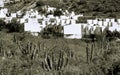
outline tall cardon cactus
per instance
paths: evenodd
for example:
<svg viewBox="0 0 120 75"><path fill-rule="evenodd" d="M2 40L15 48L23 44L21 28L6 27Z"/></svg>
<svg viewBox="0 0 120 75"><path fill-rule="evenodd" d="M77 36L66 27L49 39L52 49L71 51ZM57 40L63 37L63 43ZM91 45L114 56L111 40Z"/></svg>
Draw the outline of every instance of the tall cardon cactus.
<svg viewBox="0 0 120 75"><path fill-rule="evenodd" d="M65 68L68 64L68 59L69 59L67 55L66 54L66 53L60 51L58 55L58 56L57 58L53 52L51 54L45 53L45 57L42 63L42 67L44 70L51 71L59 71Z"/></svg>

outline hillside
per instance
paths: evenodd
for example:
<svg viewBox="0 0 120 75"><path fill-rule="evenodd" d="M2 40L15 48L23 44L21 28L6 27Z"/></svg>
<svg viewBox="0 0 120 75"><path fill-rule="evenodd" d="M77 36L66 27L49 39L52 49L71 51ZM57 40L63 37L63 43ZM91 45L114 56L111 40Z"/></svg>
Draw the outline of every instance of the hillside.
<svg viewBox="0 0 120 75"><path fill-rule="evenodd" d="M26 33L13 33L9 34L0 32L0 42L0 60L1 58L0 64L1 62L0 69L0 75L51 75L49 74L54 75L119 75L119 70L120 68L118 67L120 62L120 58L119 53L120 53L119 49L120 49L119 43L115 42L116 41L107 42L103 41L95 42L89 42L75 39L73 40L65 39L61 38L53 39L44 39L40 37L35 37L30 35Z"/></svg>
<svg viewBox="0 0 120 75"><path fill-rule="evenodd" d="M72 10L76 12L77 13L84 13L85 15L94 16L110 17L118 17L120 16L119 11L120 13L120 1L118 0L113 0L115 1L111 0L48 0L50 1L44 0L25 0L18 3L12 4L7 5L6 7L7 7L12 11L14 11L24 9L24 10L30 8L37 8L40 6L36 6L36 3L40 3L39 2L44 4L45 5L49 5L57 8L68 9L69 11L73 11Z"/></svg>
<svg viewBox="0 0 120 75"><path fill-rule="evenodd" d="M32 36L30 32L24 32L24 29L23 24L18 23L16 19L12 19L11 23L6 23L2 20L0 20L0 71L0 75L120 75L120 38L120 33L116 31L113 32L105 30L103 33L100 33L101 30L97 31L96 35L93 34L93 33L89 36L85 36L85 38L79 39L68 39L62 38L63 34L59 33L64 28L59 25L54 25L52 28L52 25L47 25L46 29L39 34L44 36ZM92 17L112 17L116 18L116 17L120 18L120 1L118 0L21 0L21 2L17 2L10 4L6 4L6 6L11 12L15 12L21 10L23 11L31 9L31 8L40 10L42 6L47 5L65 10L66 9L70 11L75 11L75 13L84 13L85 17L81 20L84 24L84 22L87 16L87 19ZM41 25L36 23L32 25ZM30 26L32 20L30 18ZM78 19L82 19L81 17ZM72 26L71 28L68 29L72 29Z"/></svg>

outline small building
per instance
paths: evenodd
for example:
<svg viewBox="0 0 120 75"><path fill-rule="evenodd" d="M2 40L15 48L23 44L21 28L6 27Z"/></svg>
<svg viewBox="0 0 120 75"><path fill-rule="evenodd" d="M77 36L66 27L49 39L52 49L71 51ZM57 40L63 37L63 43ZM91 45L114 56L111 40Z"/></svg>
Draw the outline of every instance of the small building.
<svg viewBox="0 0 120 75"><path fill-rule="evenodd" d="M24 18L21 18L20 21L20 23L25 23L26 22Z"/></svg>
<svg viewBox="0 0 120 75"><path fill-rule="evenodd" d="M14 18L18 17L17 16L17 14L15 13L11 13L11 17Z"/></svg>
<svg viewBox="0 0 120 75"><path fill-rule="evenodd" d="M57 9L56 8L48 6L47 9L48 14L49 12L53 12Z"/></svg>
<svg viewBox="0 0 120 75"><path fill-rule="evenodd" d="M110 19L108 18L105 19L106 22L110 22Z"/></svg>
<svg viewBox="0 0 120 75"><path fill-rule="evenodd" d="M104 22L102 21L98 21L98 24L99 26L103 26Z"/></svg>
<svg viewBox="0 0 120 75"><path fill-rule="evenodd" d="M82 37L82 32L81 29L82 31L81 27L82 29L81 24L73 24L75 25L71 24L69 25L65 25L64 28L63 33L64 31L64 37L70 39L81 39Z"/></svg>
<svg viewBox="0 0 120 75"><path fill-rule="evenodd" d="M6 18L7 17L6 14L6 10L5 9L1 9L0 12L0 18Z"/></svg>
<svg viewBox="0 0 120 75"><path fill-rule="evenodd" d="M4 7L4 1L2 0L0 0L0 8Z"/></svg>
<svg viewBox="0 0 120 75"><path fill-rule="evenodd" d="M96 18L94 21L93 19L93 24L98 24L98 20Z"/></svg>
<svg viewBox="0 0 120 75"><path fill-rule="evenodd" d="M88 19L90 20L87 20L88 25L89 24L93 24L93 20L92 19Z"/></svg>
<svg viewBox="0 0 120 75"><path fill-rule="evenodd" d="M120 32L120 25L115 26L109 27L109 29L111 32L116 31Z"/></svg>
<svg viewBox="0 0 120 75"><path fill-rule="evenodd" d="M37 36L39 35L37 34L41 31L40 28L40 24L38 23L25 23L24 26L24 31L31 32L32 35Z"/></svg>
<svg viewBox="0 0 120 75"><path fill-rule="evenodd" d="M7 23L10 23L12 21L12 17L6 17L4 21Z"/></svg>

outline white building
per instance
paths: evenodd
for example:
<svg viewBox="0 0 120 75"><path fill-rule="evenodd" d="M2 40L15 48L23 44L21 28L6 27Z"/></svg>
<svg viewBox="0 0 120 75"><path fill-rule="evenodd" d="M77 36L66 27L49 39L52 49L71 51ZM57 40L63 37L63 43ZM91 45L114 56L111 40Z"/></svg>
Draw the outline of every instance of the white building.
<svg viewBox="0 0 120 75"><path fill-rule="evenodd" d="M82 37L82 32L81 29L82 31L81 27L82 29L81 24L75 24L73 25L71 24L69 25L64 26L64 36L65 38L74 39L81 39Z"/></svg>
<svg viewBox="0 0 120 75"><path fill-rule="evenodd" d="M64 35L65 38L74 39L81 39L83 35L88 34L88 35L91 34L95 34L95 31L100 32L98 31L103 32L106 27L109 27L110 32L111 31L116 31L114 30L120 31L120 18L119 20L118 18L116 23L115 19L108 19L110 18L102 19L103 18L89 19L88 18L87 23L76 23L76 21L77 21L79 17L83 16L82 14L80 15L76 15L74 12L70 13L69 13L67 9L65 12L61 11L65 14L58 17L53 16L55 15L50 15L46 16L42 14L39 14L37 10L32 9L28 11L26 11L24 16L18 18L19 21L24 24L24 31L31 32L32 35L38 36L38 33L44 28L48 25L61 25L65 28L63 28L64 33L65 37ZM10 17L5 15L8 14L8 9L4 8L2 8L0 11L0 19L6 20L4 21L8 23L14 18L17 18L17 16L22 15L22 13L23 12L19 11L15 13L11 13ZM47 6L46 8L48 12L53 11L57 10L55 9L57 8ZM2 0L0 2L0 7L5 7L4 6L4 4ZM7 3L7 0L6 1Z"/></svg>
<svg viewBox="0 0 120 75"><path fill-rule="evenodd" d="M2 0L0 0L0 7L4 7L4 1Z"/></svg>
<svg viewBox="0 0 120 75"><path fill-rule="evenodd" d="M88 25L89 24L93 24L93 20L92 19L88 19L90 20L87 20Z"/></svg>
<svg viewBox="0 0 120 75"><path fill-rule="evenodd" d="M25 23L24 26L24 31L31 32L32 34L33 35L38 36L38 34L41 30L40 29L40 24L36 22L27 22L29 23Z"/></svg>
<svg viewBox="0 0 120 75"><path fill-rule="evenodd" d="M0 12L0 18L6 18L7 16L6 17L7 11L6 9L1 9Z"/></svg>

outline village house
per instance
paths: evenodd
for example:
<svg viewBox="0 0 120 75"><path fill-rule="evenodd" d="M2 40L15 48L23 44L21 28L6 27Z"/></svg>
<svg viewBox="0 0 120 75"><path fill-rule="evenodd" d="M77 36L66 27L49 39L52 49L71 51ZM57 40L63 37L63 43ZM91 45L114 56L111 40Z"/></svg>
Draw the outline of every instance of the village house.
<svg viewBox="0 0 120 75"><path fill-rule="evenodd" d="M2 19L7 17L6 14L8 13L8 9L4 8L3 7L0 11L0 18Z"/></svg>
<svg viewBox="0 0 120 75"><path fill-rule="evenodd" d="M69 25L65 25L64 28L63 33L64 31L64 36L65 38L74 39L81 39L82 37L82 33L81 29L82 31L81 26L80 24L73 24L75 25L71 24Z"/></svg>
<svg viewBox="0 0 120 75"><path fill-rule="evenodd" d="M10 13L7 8L1 8L0 11L0 19L2 19L7 23L11 22L12 19L16 18L18 22L19 21L22 24L24 24L24 31L26 32L30 32L32 35L37 36L38 36L38 35L42 30L43 29L48 25L59 25L63 26L63 33L65 38L74 39L80 39L85 35L95 34L98 33L102 33L107 26L109 30L113 32L113 31L118 30L116 31L120 31L120 19L115 20L114 18L103 18L89 19L88 18L87 23L77 23L78 18L82 16L83 18L83 14L79 14L77 15L73 12L68 12L68 10L62 11L62 8L61 10L63 13L63 15L62 15L58 17L59 16L55 16L52 14L50 14L46 16L45 14L40 14L37 10L31 9L24 12L24 16L23 13L20 11L15 12L17 13ZM46 6L47 12L52 12L50 11L54 12L56 9L56 8L48 6ZM0 1L0 7L4 7L4 5L3 1ZM6 1L7 3L7 0Z"/></svg>
<svg viewBox="0 0 120 75"><path fill-rule="evenodd" d="M32 33L32 35L37 36L38 36L38 34L41 30L40 31L40 26L37 20L35 19L33 19L29 18L27 23L24 23L24 31L27 31Z"/></svg>
<svg viewBox="0 0 120 75"><path fill-rule="evenodd" d="M4 1L2 0L0 0L0 8L3 8L4 6Z"/></svg>

